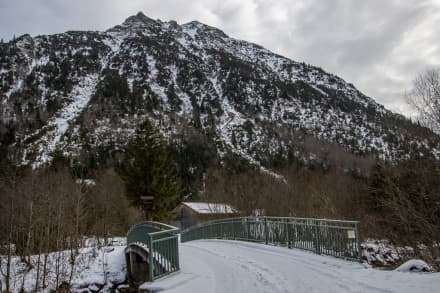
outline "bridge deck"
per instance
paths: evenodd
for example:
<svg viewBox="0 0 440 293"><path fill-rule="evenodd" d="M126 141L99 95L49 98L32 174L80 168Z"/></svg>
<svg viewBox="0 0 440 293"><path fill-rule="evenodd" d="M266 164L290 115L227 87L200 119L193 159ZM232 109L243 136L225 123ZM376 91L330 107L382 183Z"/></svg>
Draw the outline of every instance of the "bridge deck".
<svg viewBox="0 0 440 293"><path fill-rule="evenodd" d="M436 288L440 288L440 273L432 274L415 274L390 271L381 271L369 268L357 262L350 262L328 256L323 256L296 249L289 249L247 242L220 240L198 240L181 244L180 248L181 262L181 271L169 277L158 280L146 287L165 293L177 292L181 293L192 292L190 293L259 292L349 292L434 292Z"/></svg>

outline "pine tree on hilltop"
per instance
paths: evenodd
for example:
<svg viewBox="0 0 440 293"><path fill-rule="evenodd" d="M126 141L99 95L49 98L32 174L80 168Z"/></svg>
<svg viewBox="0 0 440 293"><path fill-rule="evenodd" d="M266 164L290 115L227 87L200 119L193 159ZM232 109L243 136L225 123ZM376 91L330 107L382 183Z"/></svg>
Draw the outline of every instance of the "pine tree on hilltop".
<svg viewBox="0 0 440 293"><path fill-rule="evenodd" d="M118 171L125 185L126 194L133 204L143 208L147 219L150 215L155 220L166 220L170 215L171 210L173 209L180 194L180 186L179 181L175 174L175 169L171 160L169 152L163 143L158 133L147 120L137 129L135 138L128 144L125 150L125 157ZM145 206L142 198L153 196L154 200L151 206Z"/></svg>

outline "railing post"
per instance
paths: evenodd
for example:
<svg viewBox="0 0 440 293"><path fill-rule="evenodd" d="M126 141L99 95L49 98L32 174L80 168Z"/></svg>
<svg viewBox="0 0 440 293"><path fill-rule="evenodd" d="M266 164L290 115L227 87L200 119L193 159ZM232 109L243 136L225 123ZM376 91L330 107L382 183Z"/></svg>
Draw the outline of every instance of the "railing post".
<svg viewBox="0 0 440 293"><path fill-rule="evenodd" d="M250 240L250 227L249 220L246 216L246 226L247 240Z"/></svg>
<svg viewBox="0 0 440 293"><path fill-rule="evenodd" d="M315 225L315 240L314 238L315 246L315 251L317 254L321 254L320 243L320 221L318 220L316 220L314 221Z"/></svg>
<svg viewBox="0 0 440 293"><path fill-rule="evenodd" d="M154 278L154 260L153 253L154 255L153 246L152 235L147 235L148 240L149 256L149 281L152 282L153 282Z"/></svg>
<svg viewBox="0 0 440 293"><path fill-rule="evenodd" d="M264 222L265 238L265 244L268 244L268 232L267 219L268 218L264 217Z"/></svg>
<svg viewBox="0 0 440 293"><path fill-rule="evenodd" d="M232 239L235 240L236 239L235 234L235 221L233 221L231 222L232 226Z"/></svg>
<svg viewBox="0 0 440 293"><path fill-rule="evenodd" d="M176 269L179 270L180 270L179 252L179 247L177 235L175 239L176 245L174 247L175 258L176 262Z"/></svg>
<svg viewBox="0 0 440 293"><path fill-rule="evenodd" d="M291 248L290 245L290 236L289 221L290 220L286 219L285 227L286 231L286 235L287 241L286 246L287 244L287 248Z"/></svg>
<svg viewBox="0 0 440 293"><path fill-rule="evenodd" d="M359 262L362 262L362 252L361 241L360 226L360 222L357 222L356 224L355 222L356 239L357 246L357 250L358 258Z"/></svg>

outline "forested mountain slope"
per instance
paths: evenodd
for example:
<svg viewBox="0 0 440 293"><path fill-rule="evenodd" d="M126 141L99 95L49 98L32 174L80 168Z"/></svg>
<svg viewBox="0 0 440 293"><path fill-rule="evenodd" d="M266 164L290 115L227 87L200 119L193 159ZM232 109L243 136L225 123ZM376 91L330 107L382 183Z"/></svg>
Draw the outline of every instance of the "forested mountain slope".
<svg viewBox="0 0 440 293"><path fill-rule="evenodd" d="M1 110L0 138L2 146L15 150L20 163L38 166L52 160L55 153L70 158L87 158L99 156L114 157L132 136L138 124L149 118L171 142L191 142L202 149L200 156L238 158L266 170L294 159L307 160L318 157L320 143L331 143L357 155L371 155L388 160L423 157L440 157L439 137L427 130L386 109L342 79L319 68L282 57L258 45L231 38L220 30L195 21L181 25L173 21L164 22L139 14L130 17L122 24L103 32L77 31L33 37L26 35L0 45L0 80Z"/></svg>

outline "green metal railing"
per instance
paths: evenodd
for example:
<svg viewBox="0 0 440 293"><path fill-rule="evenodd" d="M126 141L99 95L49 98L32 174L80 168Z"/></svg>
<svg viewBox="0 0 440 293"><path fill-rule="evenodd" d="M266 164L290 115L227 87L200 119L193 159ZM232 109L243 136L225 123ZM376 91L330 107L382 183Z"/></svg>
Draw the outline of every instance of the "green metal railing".
<svg viewBox="0 0 440 293"><path fill-rule="evenodd" d="M148 271L149 275L149 281L152 281L176 271L180 269L179 261L178 238L177 232L180 230L176 227L157 222L142 222L131 227L127 234L127 245L137 245L143 247L148 253L148 263L149 267Z"/></svg>
<svg viewBox="0 0 440 293"><path fill-rule="evenodd" d="M361 261L360 228L360 222L356 221L348 221L321 219L286 217L244 217L209 221L189 228L183 231L181 235L181 242L185 242L200 239L224 239L249 241L282 246L307 250L320 254L329 255L350 260Z"/></svg>

